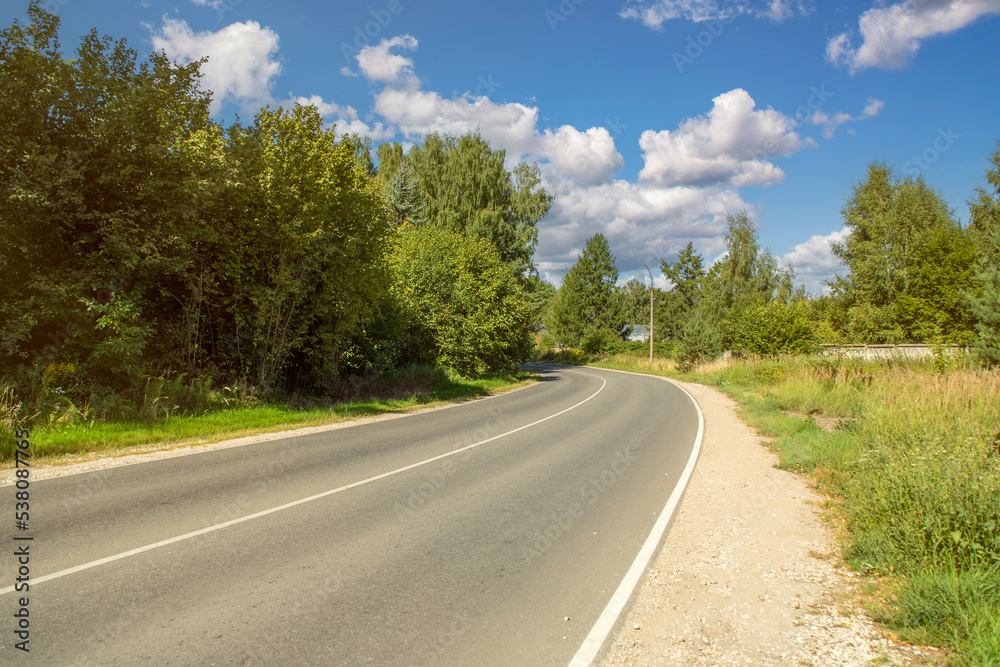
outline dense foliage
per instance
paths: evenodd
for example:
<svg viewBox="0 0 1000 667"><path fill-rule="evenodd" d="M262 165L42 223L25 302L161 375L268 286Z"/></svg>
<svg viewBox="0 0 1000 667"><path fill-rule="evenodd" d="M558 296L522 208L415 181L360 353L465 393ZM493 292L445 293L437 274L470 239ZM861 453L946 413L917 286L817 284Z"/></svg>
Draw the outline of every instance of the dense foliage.
<svg viewBox="0 0 1000 667"><path fill-rule="evenodd" d="M529 305L528 294L540 291L531 279L537 220L547 212L552 198L540 188L537 167L523 164L508 172L503 151L494 151L480 136L432 137L405 156L398 144L382 146L378 170L365 140L336 134L313 107L265 108L247 125L220 126L209 118L210 96L199 87L200 62L178 66L158 52L143 60L125 43L92 32L83 38L73 58L64 57L58 41L59 19L33 1L25 23L16 22L0 34L0 85L8 94L0 112L0 267L5 278L0 297L0 385L15 391L25 410L42 420L87 405L91 416L119 416L118 404L143 402L151 378L187 387L196 396L208 385L251 386L264 393L333 395L347 375L379 373L410 362L432 360L465 374L509 369L527 357L527 339L544 304Z"/></svg>
<svg viewBox="0 0 1000 667"><path fill-rule="evenodd" d="M972 216L969 226L962 227L939 195L920 178L898 178L892 169L877 161L869 167L866 178L854 186L842 212L848 236L830 249L844 264L846 271L832 280L830 296L808 297L803 286L795 286L793 268L783 267L770 251L759 246L756 227L745 211L727 216L726 253L709 267L690 242L673 261L661 260L660 269L670 288L654 290L654 339L673 343L671 351L683 367L720 355L726 349L738 354L769 356L809 353L823 343L909 343L973 345L985 363L1000 364L1000 230L996 202L1000 191L1000 147L996 150L986 175L989 189L978 187L970 204ZM546 325L558 344L605 352L615 348L607 332L623 334L635 325L649 325L649 288L634 280L616 286L618 268L609 248L592 248L589 244L548 306Z"/></svg>
<svg viewBox="0 0 1000 667"><path fill-rule="evenodd" d="M624 329L622 301L620 291L617 287L618 271L606 237L601 234L597 234L587 240L582 255L566 275L559 291L552 303L547 324L548 329L560 340L566 344L575 347L581 346L588 336L593 337L596 332L607 331L620 339ZM605 338L607 334L599 334Z"/></svg>
<svg viewBox="0 0 1000 667"><path fill-rule="evenodd" d="M1000 212L997 207L1000 196L1000 143L991 157L992 169L987 171L987 180L993 193L981 187L976 189L976 198L969 203L972 214L971 229L977 252L974 279L977 289L968 294L969 303L976 321L975 327L978 336L974 346L983 360L993 365L1000 365Z"/></svg>
<svg viewBox="0 0 1000 667"><path fill-rule="evenodd" d="M537 222L549 211L552 197L538 186L540 179L537 166L521 164L511 173L505 167L505 150L494 150L477 133L455 138L431 133L422 145L414 146L405 156L401 144L383 144L378 151L380 178L391 184L390 201L396 221L423 224L489 240L515 275L526 275L533 267L533 254L537 239Z"/></svg>
<svg viewBox="0 0 1000 667"><path fill-rule="evenodd" d="M532 312L519 282L502 260L498 251L486 240L477 236L466 236L451 230L425 226L404 228L398 235L392 261L394 291L402 311L409 314L411 337L421 342L421 349L430 352L434 361L470 376L510 370L528 356L531 345Z"/></svg>
<svg viewBox="0 0 1000 667"><path fill-rule="evenodd" d="M0 180L5 200L0 268L12 279L0 297L0 312L6 323L2 343L6 372L37 374L54 363L74 363L76 381L125 392L144 374L186 373L247 380L260 387L323 386L337 375L339 352L384 286L384 256L388 233L381 188L357 158L358 143L348 138L338 140L312 107L260 111L251 127L236 125L225 130L208 120L208 97L198 89L198 64L177 67L158 53L142 64L125 44L91 34L84 38L74 60L63 60L56 40L57 20L33 4L30 26L15 25L2 33L2 85L16 91L3 128L5 152Z"/></svg>
<svg viewBox="0 0 1000 667"><path fill-rule="evenodd" d="M833 282L833 289L846 311L845 329L850 339L877 342L919 342L935 340L968 344L972 337L972 318L964 296L972 286L972 269L975 247L968 231L960 226L939 195L927 186L922 179L899 179L885 164L875 163L869 167L867 179L856 186L842 212L850 234L844 242L833 244L833 251L849 268L848 275Z"/></svg>

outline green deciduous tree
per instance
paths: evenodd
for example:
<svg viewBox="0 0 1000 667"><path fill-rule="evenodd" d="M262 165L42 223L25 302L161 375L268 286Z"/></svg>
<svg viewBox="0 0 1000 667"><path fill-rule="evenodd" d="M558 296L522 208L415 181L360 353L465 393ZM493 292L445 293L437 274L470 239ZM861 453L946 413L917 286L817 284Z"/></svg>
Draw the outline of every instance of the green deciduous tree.
<svg viewBox="0 0 1000 667"><path fill-rule="evenodd" d="M216 233L212 263L220 267L214 278L224 296L216 313L217 344L227 348L236 367L264 388L294 377L296 383L321 387L335 379L343 346L388 287L385 260L389 232L381 186L357 156L359 145L348 137L338 141L332 129L325 129L316 108L296 105L291 111L264 109L250 128L232 127L225 162L230 168L220 208L213 212Z"/></svg>
<svg viewBox="0 0 1000 667"><path fill-rule="evenodd" d="M716 263L703 279L698 304L699 320L696 331L713 327L717 330L716 334L722 345L738 351L745 339L736 337L738 323L746 322L745 310L756 314L758 307L774 302L785 303L803 298L804 288L793 289L793 269L781 267L777 259L770 251L759 246L757 228L745 211L727 216L727 231L725 237L727 252L724 258ZM713 340L701 334L700 339Z"/></svg>
<svg viewBox="0 0 1000 667"><path fill-rule="evenodd" d="M59 19L32 2L27 26L16 23L0 34L0 85L14 94L0 109L0 270L15 288L0 292L0 355L6 372L65 360L96 385L126 393L146 375L171 371L206 373L224 379L248 379L262 387L320 388L335 374L343 344L387 287L384 258L388 231L382 186L374 179L366 143L353 137L338 141L312 108L260 112L251 128L235 125L227 132L209 120L209 96L198 88L200 62L177 67L161 52L141 61L125 43L91 33L83 38L73 60L62 58L57 39Z"/></svg>
<svg viewBox="0 0 1000 667"><path fill-rule="evenodd" d="M725 237L727 248L726 258L719 263L718 277L724 311L737 311L750 304L767 303L775 299L788 300L792 297L792 283L794 275L791 269L783 269L771 251L759 247L757 227L749 218L748 213L744 211L727 217L727 231Z"/></svg>
<svg viewBox="0 0 1000 667"><path fill-rule="evenodd" d="M531 346L532 313L519 281L509 270L496 250L487 240L446 229L408 226L399 231L391 260L394 290L402 311L417 328L413 333L425 349L432 350L436 361L466 376L509 371L526 359Z"/></svg>
<svg viewBox="0 0 1000 667"><path fill-rule="evenodd" d="M401 169L403 164L409 165L420 187L423 204L423 217L428 223L437 227L483 238L491 242L503 260L517 276L523 276L533 267L532 260L537 238L537 222L549 211L552 197L539 187L540 180L537 165L519 164L511 173L505 166L505 151L492 149L487 141L477 134L468 134L459 138L432 134L427 137L422 145L413 147L403 160L400 148L380 149L380 162L383 155L386 162L387 175Z"/></svg>
<svg viewBox="0 0 1000 667"><path fill-rule="evenodd" d="M834 294L843 299L848 315L848 336L867 342L922 342L932 339L966 342L971 334L971 313L961 296L971 285L972 244L966 231L956 221L939 195L926 185L922 179L899 179L886 164L873 163L869 168L866 180L856 185L843 210L844 221L851 233L844 242L831 244L833 251L848 267L849 275L835 279L832 285Z"/></svg>
<svg viewBox="0 0 1000 667"><path fill-rule="evenodd" d="M623 311L623 315L626 325L643 324L648 326L650 311L650 290L644 283L633 278L620 288L620 295Z"/></svg>
<svg viewBox="0 0 1000 667"><path fill-rule="evenodd" d="M505 155L474 134L459 139L434 137L406 157L398 145L381 146L377 171L368 141L351 135L338 139L313 106L260 111L249 126L222 127L209 119L210 95L199 87L201 61L179 67L160 52L141 60L125 43L91 33L83 37L72 59L64 57L58 42L59 19L34 0L27 19L0 32L0 192L0 321L0 375L43 388L53 386L53 369L72 369L73 390L111 398L137 396L147 375L202 376L197 382L247 380L263 390L327 392L345 371L368 372L419 359L438 360L466 374L506 370L527 357L530 330L554 289L529 277L537 223L552 203L533 164L506 168ZM537 305L533 314L524 287L531 284Z"/></svg>
<svg viewBox="0 0 1000 667"><path fill-rule="evenodd" d="M525 291L531 311L535 332L541 329L544 320L556 295L557 291L555 287L542 279L537 275L530 275L525 283Z"/></svg>
<svg viewBox="0 0 1000 667"><path fill-rule="evenodd" d="M625 324L620 294L616 287L618 275L615 259L611 253L607 239L601 234L597 234L587 240L582 255L567 273L553 304L547 325L549 329L562 343L578 347L591 332L607 328L620 338Z"/></svg>
<svg viewBox="0 0 1000 667"><path fill-rule="evenodd" d="M117 375L122 366L108 363L107 352L115 348L148 355L153 334L164 332L163 324L178 316L182 306L164 295L160 287L180 278L191 265L200 226L197 216L202 192L183 144L209 125L207 96L198 89L198 63L177 67L162 54L154 54L142 63L123 41L115 42L92 31L83 38L74 59L63 59L57 39L59 20L34 1L28 8L29 25L14 24L0 35L0 85L7 93L0 114L0 268L9 286L0 297L2 357L22 362L31 357L73 360L96 375ZM154 323L147 326L126 326L128 320Z"/></svg>

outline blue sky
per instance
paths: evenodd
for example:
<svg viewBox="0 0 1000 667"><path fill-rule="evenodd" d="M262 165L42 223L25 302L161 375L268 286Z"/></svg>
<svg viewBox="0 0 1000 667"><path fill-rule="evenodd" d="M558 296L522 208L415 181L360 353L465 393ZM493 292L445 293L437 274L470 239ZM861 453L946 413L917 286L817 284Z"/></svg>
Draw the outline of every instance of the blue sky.
<svg viewBox="0 0 1000 667"><path fill-rule="evenodd" d="M897 0L821 3L816 0L561 0L488 2L412 0L372 0L366 3L323 0L133 0L111 3L94 0L47 0L44 5L62 17L62 45L68 52L89 28L126 41L142 55L162 49L179 62L208 55L203 84L215 92L215 119L249 121L261 106L311 101L336 127L383 141L419 142L427 133L479 131L512 160L536 160L556 202L541 224L536 260L544 276L557 283L591 234L605 233L625 279L672 259L689 240L711 262L722 252L725 214L747 209L760 228L760 242L792 267L813 294L838 267L827 244L843 232L842 203L873 160L884 160L905 175L923 175L966 223L973 188L983 184L987 161L1000 135L1000 0ZM23 15L27 2L4 0L0 20L4 26Z"/></svg>

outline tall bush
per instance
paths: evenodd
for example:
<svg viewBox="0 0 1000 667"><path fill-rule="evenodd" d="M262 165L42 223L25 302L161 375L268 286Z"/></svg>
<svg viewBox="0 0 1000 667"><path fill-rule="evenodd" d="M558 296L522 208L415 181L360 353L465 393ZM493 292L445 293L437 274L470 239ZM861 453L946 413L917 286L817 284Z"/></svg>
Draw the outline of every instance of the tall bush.
<svg viewBox="0 0 1000 667"><path fill-rule="evenodd" d="M527 358L531 348L532 313L520 283L489 241L440 228L404 226L399 232L391 259L394 291L403 312L412 322L411 334L433 352L436 361L466 376L511 370Z"/></svg>
<svg viewBox="0 0 1000 667"><path fill-rule="evenodd" d="M813 352L817 347L813 326L803 304L774 301L766 304L756 304L745 307L734 316L732 342L733 351L764 356L775 356L785 354L803 354Z"/></svg>

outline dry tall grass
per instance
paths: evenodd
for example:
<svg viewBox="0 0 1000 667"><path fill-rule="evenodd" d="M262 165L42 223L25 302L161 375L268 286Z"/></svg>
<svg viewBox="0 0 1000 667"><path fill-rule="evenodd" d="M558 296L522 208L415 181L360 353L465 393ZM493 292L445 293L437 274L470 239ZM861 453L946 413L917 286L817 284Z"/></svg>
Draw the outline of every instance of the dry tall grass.
<svg viewBox="0 0 1000 667"><path fill-rule="evenodd" d="M1000 664L1000 640L995 612L1000 604L1000 370L987 370L960 359L881 363L822 359L721 361L702 366L703 379L723 386L747 406L748 414L759 421L780 419L780 410L843 417L845 427L827 435L817 429L793 430L775 442L785 462L794 461L804 469L836 473L822 476L835 485L848 532L845 555L858 568L885 578L893 592L882 617L915 641L945 642L958 648L956 664Z"/></svg>
<svg viewBox="0 0 1000 667"><path fill-rule="evenodd" d="M658 373L672 373L677 372L677 365L674 359L659 357L654 357L651 362L648 355L644 356L631 354L616 354L601 358L601 366L618 367L633 369L640 372L644 371Z"/></svg>

